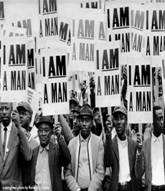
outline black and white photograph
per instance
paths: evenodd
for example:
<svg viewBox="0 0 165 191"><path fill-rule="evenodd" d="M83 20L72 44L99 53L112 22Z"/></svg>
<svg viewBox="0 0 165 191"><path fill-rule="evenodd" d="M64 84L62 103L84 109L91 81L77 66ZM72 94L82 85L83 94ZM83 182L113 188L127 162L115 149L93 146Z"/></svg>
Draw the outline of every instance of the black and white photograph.
<svg viewBox="0 0 165 191"><path fill-rule="evenodd" d="M165 0L0 0L0 191L165 191Z"/></svg>

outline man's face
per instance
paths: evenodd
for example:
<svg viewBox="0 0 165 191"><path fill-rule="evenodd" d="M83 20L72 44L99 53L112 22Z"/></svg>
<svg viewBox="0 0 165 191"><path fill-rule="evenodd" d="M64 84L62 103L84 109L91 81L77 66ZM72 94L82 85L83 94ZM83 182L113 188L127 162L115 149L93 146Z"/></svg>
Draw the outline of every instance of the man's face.
<svg viewBox="0 0 165 191"><path fill-rule="evenodd" d="M77 134L78 131L79 133L80 126L79 113L77 112L73 112L73 131Z"/></svg>
<svg viewBox="0 0 165 191"><path fill-rule="evenodd" d="M126 117L125 115L119 112L118 112L114 115L113 119L113 123L114 125L118 136L120 136L124 134L125 134L125 130L127 122Z"/></svg>
<svg viewBox="0 0 165 191"><path fill-rule="evenodd" d="M28 111L23 108L21 108L20 110L19 108L18 114L19 112L20 122L21 126L26 129L28 128L31 121L31 115Z"/></svg>
<svg viewBox="0 0 165 191"><path fill-rule="evenodd" d="M88 116L81 116L80 119L80 124L81 136L85 139L89 136L91 131L92 125L92 118Z"/></svg>
<svg viewBox="0 0 165 191"><path fill-rule="evenodd" d="M98 110L95 114L94 112L94 119L96 123L96 124L100 124L101 123L101 119L99 111Z"/></svg>
<svg viewBox="0 0 165 191"><path fill-rule="evenodd" d="M111 130L112 126L112 121L110 116L109 116L106 121L105 124L106 122L106 126L107 130Z"/></svg>
<svg viewBox="0 0 165 191"><path fill-rule="evenodd" d="M163 110L161 109L157 109L159 110L155 110L155 114L153 118L154 127L154 131L159 134L162 133L163 129Z"/></svg>
<svg viewBox="0 0 165 191"><path fill-rule="evenodd" d="M0 103L0 117L2 122L7 124L8 125L11 119L12 108L12 104L10 103Z"/></svg>
<svg viewBox="0 0 165 191"><path fill-rule="evenodd" d="M52 133L52 130L49 124L45 123L41 123L38 128L38 132L40 143L42 147L45 147L49 144Z"/></svg>

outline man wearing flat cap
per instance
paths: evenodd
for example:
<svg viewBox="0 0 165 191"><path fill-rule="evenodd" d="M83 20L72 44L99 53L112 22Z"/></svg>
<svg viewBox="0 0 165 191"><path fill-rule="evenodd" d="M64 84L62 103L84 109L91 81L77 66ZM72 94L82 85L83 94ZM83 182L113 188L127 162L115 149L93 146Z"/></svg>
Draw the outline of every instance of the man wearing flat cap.
<svg viewBox="0 0 165 191"><path fill-rule="evenodd" d="M40 142L40 146L36 147L33 151L33 155L31 163L30 173L29 177L30 181L30 186L35 188L39 190L49 191L53 191L55 190L59 191L63 191L61 176L61 167L64 166L68 165L70 162L70 155L69 150L63 138L60 133L57 137L57 141L55 143L51 141L52 132L53 128L53 121L51 117L47 116L42 116L39 120L36 125L38 129L38 134Z"/></svg>
<svg viewBox="0 0 165 191"><path fill-rule="evenodd" d="M138 144L134 141L126 134L127 120L127 112L125 107L123 106L119 106L114 108L113 115L113 124L115 128L117 134L111 141L111 133L107 134L106 136L105 151L105 155L104 159L105 163L105 167L111 167L112 169L112 180L110 186L110 188L107 188L107 191L111 190L114 191L133 191L138 190L137 181L135 177L135 165L136 153L138 146Z"/></svg>
<svg viewBox="0 0 165 191"><path fill-rule="evenodd" d="M71 162L67 167L65 171L65 179L69 190L74 191L88 191L101 190L102 185L102 181L104 177L104 169L103 162L104 152L103 143L101 138L91 133L91 129L93 124L93 112L89 105L85 104L80 110L80 115L79 113L80 121L80 133L69 142L69 147L68 145L71 155Z"/></svg>
<svg viewBox="0 0 165 191"><path fill-rule="evenodd" d="M31 121L33 112L31 106L26 102L19 102L17 108L18 113L20 121L20 124L23 128L30 147L32 150L36 147L39 146L39 141L38 134L36 135L34 135L30 132L32 131L32 126L31 128L30 125ZM25 161L20 155L21 160L20 161L22 168L22 179L23 185L24 187L28 185L28 177L29 165L32 163L28 161L29 162ZM33 128L37 128L35 127L33 127Z"/></svg>
<svg viewBox="0 0 165 191"><path fill-rule="evenodd" d="M33 111L30 105L26 102L20 102L19 104L18 102L17 110L19 115L20 121L21 126L25 129L25 134L28 140L29 144L32 149L38 146L39 144L38 135L35 135L35 136L31 134L32 127L30 127L30 125L32 117Z"/></svg>

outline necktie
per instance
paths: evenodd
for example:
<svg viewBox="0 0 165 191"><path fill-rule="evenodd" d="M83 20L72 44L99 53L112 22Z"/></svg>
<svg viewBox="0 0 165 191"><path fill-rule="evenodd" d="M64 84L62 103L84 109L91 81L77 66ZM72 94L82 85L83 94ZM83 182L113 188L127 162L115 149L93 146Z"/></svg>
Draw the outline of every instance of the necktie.
<svg viewBox="0 0 165 191"><path fill-rule="evenodd" d="M4 127L3 131L4 129L4 135L3 148L3 157L5 157L5 150L6 146L7 134L7 127Z"/></svg>

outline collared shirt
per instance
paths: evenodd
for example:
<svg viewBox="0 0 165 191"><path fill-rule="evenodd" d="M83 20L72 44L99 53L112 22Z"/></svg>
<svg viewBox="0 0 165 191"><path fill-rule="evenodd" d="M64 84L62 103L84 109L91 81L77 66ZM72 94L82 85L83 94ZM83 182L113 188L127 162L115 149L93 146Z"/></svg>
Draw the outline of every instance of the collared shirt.
<svg viewBox="0 0 165 191"><path fill-rule="evenodd" d="M88 188L88 187L90 183L90 166L89 157L88 148L88 144L90 137L90 135L87 139L83 139L80 134L80 146L78 166L78 183L80 187L80 188L84 189L82 188Z"/></svg>
<svg viewBox="0 0 165 191"><path fill-rule="evenodd" d="M48 154L49 150L49 144L48 146L44 148L40 146L37 160L36 168L35 171L36 169L35 180L35 187L37 191L50 191L52 190L51 183L50 175L49 164Z"/></svg>
<svg viewBox="0 0 165 191"><path fill-rule="evenodd" d="M155 185L165 185L165 179L164 166L163 149L163 140L162 133L159 137L155 137L153 133L152 132L151 145L151 157L152 173L152 184Z"/></svg>
<svg viewBox="0 0 165 191"><path fill-rule="evenodd" d="M12 120L6 128L7 128L6 144L5 147L5 157L7 152L8 152L8 148L9 138L11 130L12 124ZM5 128L2 122L1 124L1 133L2 145L4 142L4 137L5 133L4 128Z"/></svg>
<svg viewBox="0 0 165 191"><path fill-rule="evenodd" d="M123 141L121 140L117 137L118 146L119 156L119 178L118 182L121 183L126 182L131 180L130 173L129 159L128 156L128 143L127 139Z"/></svg>

